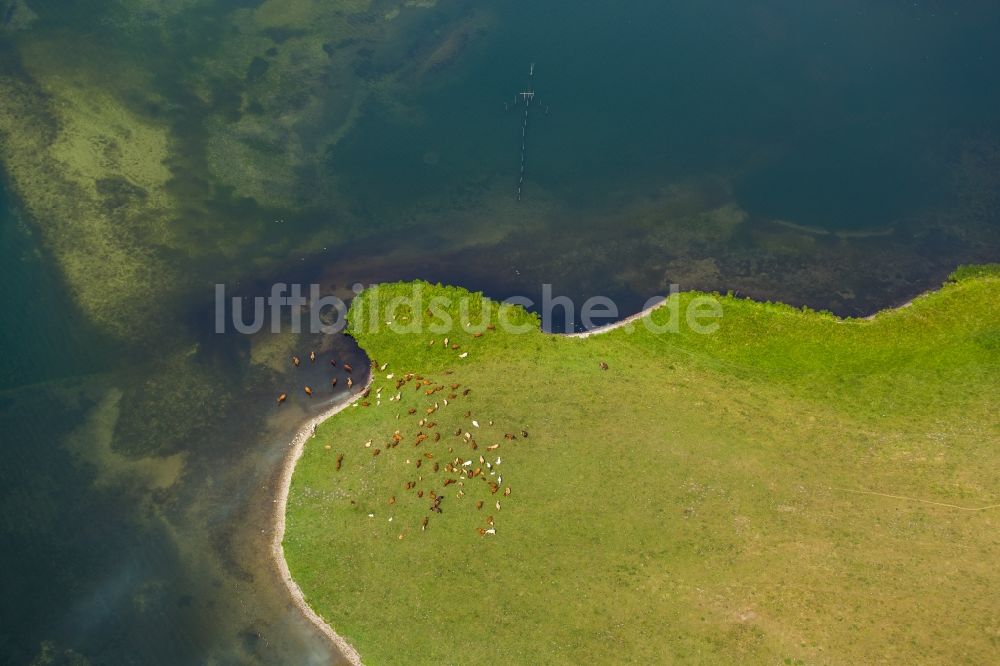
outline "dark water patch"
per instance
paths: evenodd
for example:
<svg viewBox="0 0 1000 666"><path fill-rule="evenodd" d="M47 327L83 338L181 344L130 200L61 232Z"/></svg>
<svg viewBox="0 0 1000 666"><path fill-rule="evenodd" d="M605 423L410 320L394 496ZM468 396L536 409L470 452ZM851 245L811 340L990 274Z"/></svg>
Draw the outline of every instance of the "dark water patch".
<svg viewBox="0 0 1000 666"><path fill-rule="evenodd" d="M634 3L611 7L582 3L569 18L550 2L501 9L520 18L495 24L483 49L470 51L449 80L423 82L406 101L420 110L419 125L396 124L376 111L368 115L348 144L340 147L331 165L339 171L350 165L351 195L382 207L410 203L441 186L486 175L510 179L516 175L520 122L505 123L502 104L527 85L528 62L538 62L533 86L551 109L550 117L535 116L531 132L528 183L566 200L596 203L610 191L628 190L630 183L658 178L663 182L720 172L732 174L740 197L753 212L832 229L880 227L941 199L935 183L945 179L940 143L983 129L1000 108L1000 101L982 64L991 58L987 40L998 22L994 11L970 30L969 41L954 39L954 17L939 17L914 8L866 9L851 3L826 3L805 11L782 1L749 7L719 1L689 5L677 3Z"/></svg>

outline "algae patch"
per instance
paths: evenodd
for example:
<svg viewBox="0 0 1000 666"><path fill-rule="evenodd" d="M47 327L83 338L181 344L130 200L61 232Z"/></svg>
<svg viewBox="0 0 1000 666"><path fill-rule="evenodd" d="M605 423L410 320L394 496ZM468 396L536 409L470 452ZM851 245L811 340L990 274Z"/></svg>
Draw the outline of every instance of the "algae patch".
<svg viewBox="0 0 1000 666"><path fill-rule="evenodd" d="M112 445L115 431L121 412L121 402L123 393L120 389L114 388L107 391L90 413L86 421L68 440L68 446L80 459L95 466L96 473L95 484L100 487L124 485L148 492L170 488L179 480L184 469L186 453L178 453L164 457L150 456L133 458L117 452Z"/></svg>

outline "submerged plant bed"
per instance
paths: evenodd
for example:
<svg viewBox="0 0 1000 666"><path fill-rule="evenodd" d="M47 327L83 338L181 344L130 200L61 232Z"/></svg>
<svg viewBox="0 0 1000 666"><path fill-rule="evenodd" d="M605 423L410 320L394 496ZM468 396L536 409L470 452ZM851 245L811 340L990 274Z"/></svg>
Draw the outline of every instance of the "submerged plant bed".
<svg viewBox="0 0 1000 666"><path fill-rule="evenodd" d="M369 394L321 426L308 443L291 482L284 547L290 569L310 605L370 663L756 663L987 662L997 649L998 530L1000 461L1000 304L996 269L963 272L939 290L868 320L841 320L829 315L722 296L718 332L700 336L682 325L677 333L655 334L642 325L581 339L543 334L533 314L454 288L421 284L425 302L438 295L451 301L449 316L459 322L458 300L466 297L475 323L480 309L531 329L515 335L501 327L432 333L433 318L425 308L389 307L394 297L412 295L412 284L384 284L359 296L350 311L351 331L377 365ZM421 330L393 333L384 322ZM661 324L669 310L663 306L650 316ZM698 295L681 294L681 308Z"/></svg>

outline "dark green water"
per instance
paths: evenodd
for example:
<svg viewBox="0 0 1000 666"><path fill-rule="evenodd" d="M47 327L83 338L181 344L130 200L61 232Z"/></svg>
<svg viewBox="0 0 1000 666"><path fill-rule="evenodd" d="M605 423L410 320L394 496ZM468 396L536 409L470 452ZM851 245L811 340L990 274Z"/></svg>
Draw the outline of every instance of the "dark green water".
<svg viewBox="0 0 1000 666"><path fill-rule="evenodd" d="M598 3L448 2L382 19L396 3L258 29L247 18L259 2L215 2L180 11L169 4L39 2L18 5L12 17L38 16L22 28L0 32L2 72L51 95L53 81L80 80L167 134L171 196L166 240L143 227L149 214L115 218L119 199L105 198L107 215L159 264L141 319L114 333L81 308L55 254L51 219L32 219L5 189L0 195L0 269L7 305L0 314L0 431L2 435L0 662L85 658L94 663L327 663L331 650L290 606L268 558L274 475L297 423L340 393L308 401L297 385L328 383L326 365L292 378L286 357L325 344L307 337L278 344L277 367L260 361L259 341L212 334L213 284L221 281L240 294L264 295L271 281L319 281L326 287L416 277L461 284L500 297L521 294L537 299L543 282L570 296L611 295L626 314L676 281L684 288L719 289L861 315L936 286L959 263L997 260L1000 246L1000 91L995 84L1000 7L988 2L723 1ZM524 201L515 204L523 106L504 111L517 92L532 84L538 96L529 121ZM356 359L349 341L336 336L323 354ZM24 156L11 141L2 145L5 170ZM11 175L10 190L30 198L31 187ZM273 404L278 390L293 394L283 412ZM35 44L73 56L43 59ZM264 179L246 165L266 158ZM370 89L352 112L351 94ZM238 143L240 153L213 153Z"/></svg>

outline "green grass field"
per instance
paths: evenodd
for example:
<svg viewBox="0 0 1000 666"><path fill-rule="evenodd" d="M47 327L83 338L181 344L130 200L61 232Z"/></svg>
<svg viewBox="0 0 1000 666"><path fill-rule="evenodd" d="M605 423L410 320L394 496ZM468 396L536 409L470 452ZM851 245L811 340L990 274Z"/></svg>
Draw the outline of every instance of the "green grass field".
<svg viewBox="0 0 1000 666"><path fill-rule="evenodd" d="M504 312L533 330L520 336L491 329L479 338L461 330L431 334L428 313L398 308L395 321L422 324L424 332L404 335L362 327L377 296L380 323L392 296L410 294L410 285L392 284L367 291L351 308L352 333L380 367L366 401L329 420L308 445L293 477L284 546L291 570L313 608L354 645L368 664L563 663L990 663L1000 659L1000 509L970 510L1000 504L1000 272L997 267L960 271L947 285L907 306L862 322L722 296L722 326L712 335L621 330L580 340L544 335L532 315L504 305ZM424 295L459 299L467 291L424 285ZM471 294L474 305L495 315L501 306ZM457 458L461 470L483 469L474 479L448 469ZM430 492L443 496L440 513L431 511ZM681 310L695 295L683 294Z"/></svg>

